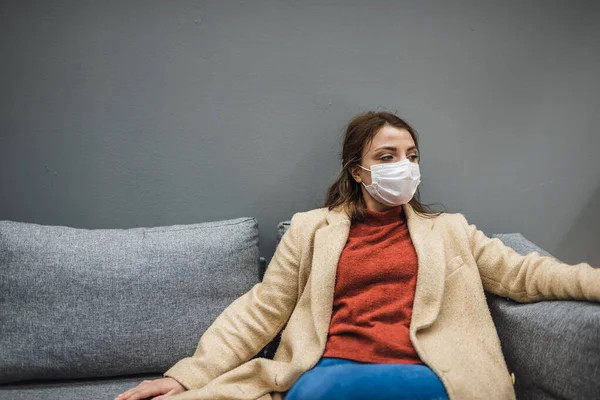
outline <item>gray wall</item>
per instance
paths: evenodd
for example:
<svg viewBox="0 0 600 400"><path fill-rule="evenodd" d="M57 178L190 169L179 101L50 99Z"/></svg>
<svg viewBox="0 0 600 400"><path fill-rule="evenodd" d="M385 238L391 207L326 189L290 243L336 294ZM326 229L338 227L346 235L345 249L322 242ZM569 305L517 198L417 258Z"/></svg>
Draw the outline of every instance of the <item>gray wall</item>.
<svg viewBox="0 0 600 400"><path fill-rule="evenodd" d="M600 4L594 1L151 1L4 1L0 4L0 106L0 219L91 228L121 228L189 223L254 215L261 224L261 252L269 261L275 248L275 226L296 212L321 207L328 186L338 174L341 137L345 123L357 112L372 109L397 111L416 127L422 137L422 193L425 203L443 203L450 212L461 212L485 232L519 232L566 262L600 264L600 139L597 116L600 110Z"/></svg>

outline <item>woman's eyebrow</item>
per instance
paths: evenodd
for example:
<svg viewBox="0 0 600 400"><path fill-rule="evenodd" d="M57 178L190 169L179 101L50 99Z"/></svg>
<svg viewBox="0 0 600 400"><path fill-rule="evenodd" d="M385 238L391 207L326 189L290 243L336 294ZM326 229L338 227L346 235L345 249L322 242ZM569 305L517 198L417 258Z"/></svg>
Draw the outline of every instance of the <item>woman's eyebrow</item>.
<svg viewBox="0 0 600 400"><path fill-rule="evenodd" d="M384 150L397 151L397 147L393 146L383 146L375 150L377 153L377 151ZM416 146L413 146L409 148L408 147L407 152L412 150L416 150Z"/></svg>

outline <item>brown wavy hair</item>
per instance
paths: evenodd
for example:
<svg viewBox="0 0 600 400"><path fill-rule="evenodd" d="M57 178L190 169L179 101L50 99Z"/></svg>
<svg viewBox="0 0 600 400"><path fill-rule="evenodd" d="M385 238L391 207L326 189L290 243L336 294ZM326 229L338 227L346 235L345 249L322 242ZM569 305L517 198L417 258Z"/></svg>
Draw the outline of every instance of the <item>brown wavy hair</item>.
<svg viewBox="0 0 600 400"><path fill-rule="evenodd" d="M368 111L357 115L347 124L342 147L342 168L336 180L329 188L324 206L331 210L337 207L344 208L352 222L364 220L367 206L363 196L360 184L353 179L349 168L362 162L362 151L372 140L376 134L383 126L388 125L401 129L406 129L410 134L417 148L420 164L421 158L417 132L404 120L391 112L383 111ZM417 213L429 218L439 215L447 211L434 212L428 205L421 203L419 188L409 202L409 203Z"/></svg>

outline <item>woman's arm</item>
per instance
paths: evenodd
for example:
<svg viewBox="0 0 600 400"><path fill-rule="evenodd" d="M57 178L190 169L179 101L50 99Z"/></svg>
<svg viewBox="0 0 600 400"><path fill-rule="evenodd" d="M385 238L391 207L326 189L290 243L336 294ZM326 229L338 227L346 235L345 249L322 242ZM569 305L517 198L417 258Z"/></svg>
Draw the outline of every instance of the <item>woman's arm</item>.
<svg viewBox="0 0 600 400"><path fill-rule="evenodd" d="M596 269L586 263L581 263L573 265L562 263L550 256L542 256L536 251L523 256L497 238L489 238L473 224L469 224L463 214L458 214L469 241L470 246L478 267L484 288L488 291L499 296L508 297L518 302L524 303L535 302L543 300L577 300L600 301L600 269Z"/></svg>
<svg viewBox="0 0 600 400"><path fill-rule="evenodd" d="M255 285L247 292L233 302L218 316L201 337L193 356L182 359L162 375L175 379L188 390L201 388L217 377L237 367L250 359L272 340L288 320L293 310L297 299L300 252L298 228L298 218L299 212L292 217L290 226L282 237L264 275L262 282Z"/></svg>

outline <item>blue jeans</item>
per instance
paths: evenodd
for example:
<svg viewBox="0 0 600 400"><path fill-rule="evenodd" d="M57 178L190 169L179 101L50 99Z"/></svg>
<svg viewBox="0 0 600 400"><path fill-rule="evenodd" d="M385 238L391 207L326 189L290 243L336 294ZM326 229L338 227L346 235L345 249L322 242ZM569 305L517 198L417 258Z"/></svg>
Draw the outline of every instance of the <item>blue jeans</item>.
<svg viewBox="0 0 600 400"><path fill-rule="evenodd" d="M373 400L430 399L448 400L448 396L443 384L436 374L427 366L423 364L383 364L359 362L342 358L322 357L314 367L301 375L284 396L284 400L315 400L328 399L361 400L366 399Z"/></svg>

